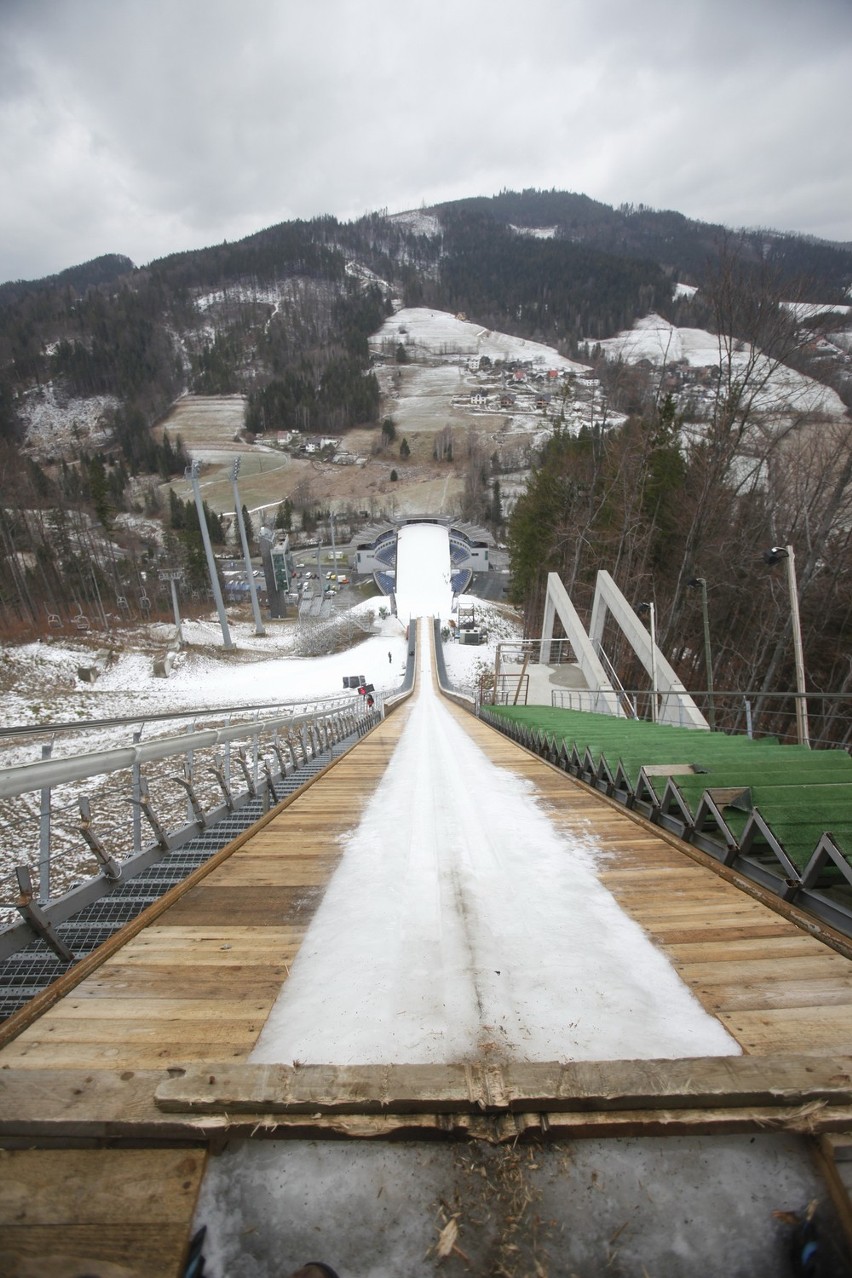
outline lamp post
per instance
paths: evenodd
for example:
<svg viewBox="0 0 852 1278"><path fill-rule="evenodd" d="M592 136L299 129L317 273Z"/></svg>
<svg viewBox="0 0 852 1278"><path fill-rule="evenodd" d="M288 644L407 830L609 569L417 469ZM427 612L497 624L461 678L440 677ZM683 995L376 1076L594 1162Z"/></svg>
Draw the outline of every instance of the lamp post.
<svg viewBox="0 0 852 1278"><path fill-rule="evenodd" d="M709 622L708 599L706 578L691 578L687 583L689 587L701 589L706 672L707 678L708 706L708 718L711 729L715 729L715 708L713 692L713 674Z"/></svg>
<svg viewBox="0 0 852 1278"><path fill-rule="evenodd" d="M788 589L793 636L796 682L796 712L798 743L810 747L803 650L794 552L793 545L773 546L763 554L763 559L770 567L784 560L786 564Z"/></svg>
<svg viewBox="0 0 852 1278"><path fill-rule="evenodd" d="M636 611L641 614L647 612L649 616L649 623L651 647L651 689L652 693L651 700L651 721L656 724L658 720L657 686L656 651L655 624L655 609L653 601L639 603L636 607Z"/></svg>

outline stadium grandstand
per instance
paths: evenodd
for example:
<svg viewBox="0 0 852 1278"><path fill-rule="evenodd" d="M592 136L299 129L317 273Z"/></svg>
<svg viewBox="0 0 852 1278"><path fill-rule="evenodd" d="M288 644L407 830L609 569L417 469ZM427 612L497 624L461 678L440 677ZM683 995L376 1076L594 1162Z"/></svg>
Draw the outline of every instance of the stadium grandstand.
<svg viewBox="0 0 852 1278"><path fill-rule="evenodd" d="M355 540L355 569L362 575L372 575L377 586L382 593L394 599L396 587L397 539L400 528L415 524L435 524L446 528L448 532L451 568L451 587L454 595L463 594L468 588L475 572L489 571L489 551L494 545L494 539L486 529L474 524L431 516L414 515L391 522L376 523L368 526Z"/></svg>

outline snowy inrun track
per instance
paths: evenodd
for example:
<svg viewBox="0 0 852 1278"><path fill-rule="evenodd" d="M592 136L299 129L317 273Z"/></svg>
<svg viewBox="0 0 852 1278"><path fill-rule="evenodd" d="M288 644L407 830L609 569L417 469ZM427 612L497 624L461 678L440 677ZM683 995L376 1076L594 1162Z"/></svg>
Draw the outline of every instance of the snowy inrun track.
<svg viewBox="0 0 852 1278"><path fill-rule="evenodd" d="M537 1061L736 1055L740 1049L715 1018L706 1013L659 951L596 878L596 861L601 855L593 835L577 840L559 831L527 780L494 765L465 731L433 686L430 625L421 623L419 687L397 747L358 824L345 840L345 851L251 1059L255 1061L347 1064L440 1063L478 1059Z"/></svg>

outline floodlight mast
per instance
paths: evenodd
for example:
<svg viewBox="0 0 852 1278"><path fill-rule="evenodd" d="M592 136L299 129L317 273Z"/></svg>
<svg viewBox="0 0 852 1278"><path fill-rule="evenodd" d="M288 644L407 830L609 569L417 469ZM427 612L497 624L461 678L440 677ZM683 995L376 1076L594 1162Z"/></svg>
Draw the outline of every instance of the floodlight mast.
<svg viewBox="0 0 852 1278"><path fill-rule="evenodd" d="M224 649L229 651L234 650L235 646L231 639L225 608L217 572L199 484L200 463L196 458L186 472L186 476L191 482L208 569L212 589L221 627Z"/></svg>
<svg viewBox="0 0 852 1278"><path fill-rule="evenodd" d="M707 584L706 579L702 577L697 577L689 580L686 585L701 589L706 673L707 677L708 711L707 715L711 730L715 729L715 711L711 643L710 638Z"/></svg>
<svg viewBox="0 0 852 1278"><path fill-rule="evenodd" d="M647 612L649 616L651 681L651 719L653 723L657 724L659 715L657 685L656 648L655 606L652 601L638 603L635 610L640 613Z"/></svg>
<svg viewBox="0 0 852 1278"><path fill-rule="evenodd" d="M237 482L240 469L240 458L236 457L233 462L231 475L235 508L235 515L239 532L241 546L247 577L253 614L257 635L262 636L266 634L261 617L251 561L241 502Z"/></svg>

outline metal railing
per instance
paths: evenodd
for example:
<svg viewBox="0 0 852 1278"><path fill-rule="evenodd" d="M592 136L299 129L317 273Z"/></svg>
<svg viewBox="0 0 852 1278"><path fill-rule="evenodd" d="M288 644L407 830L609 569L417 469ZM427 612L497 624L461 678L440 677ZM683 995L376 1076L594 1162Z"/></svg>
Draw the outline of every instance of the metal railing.
<svg viewBox="0 0 852 1278"><path fill-rule="evenodd" d="M714 690L712 694L713 724L715 730L731 735L746 735L750 737L774 737L786 744L795 744L798 738L795 693L766 693L758 690L732 691ZM814 748L851 748L852 744L852 701L848 694L807 694L810 745ZM553 689L550 701L553 707L596 713L609 713L606 697L611 700L612 692L596 689ZM626 717L652 721L652 692L646 689L621 689L618 695L619 704ZM675 694L670 694L666 723L691 727L682 714L678 717L679 703ZM712 699L707 693L691 692L691 699L708 718ZM658 693L658 704L664 696Z"/></svg>
<svg viewBox="0 0 852 1278"><path fill-rule="evenodd" d="M130 743L54 757L54 738L41 742L41 759L0 768L0 841L4 864L0 874L0 930L23 916L31 926L38 913L55 913L54 904L96 881L98 891L147 867L156 858L177 848L230 813L259 797L266 807L278 800L281 780L317 760L347 738L358 739L383 713L380 702L369 710L363 699L349 696L324 702L279 706L279 714L199 727L196 713L188 731L144 741L141 719L108 722L131 731ZM145 716L145 724L160 723L160 717ZM32 737L48 731L27 729Z"/></svg>

